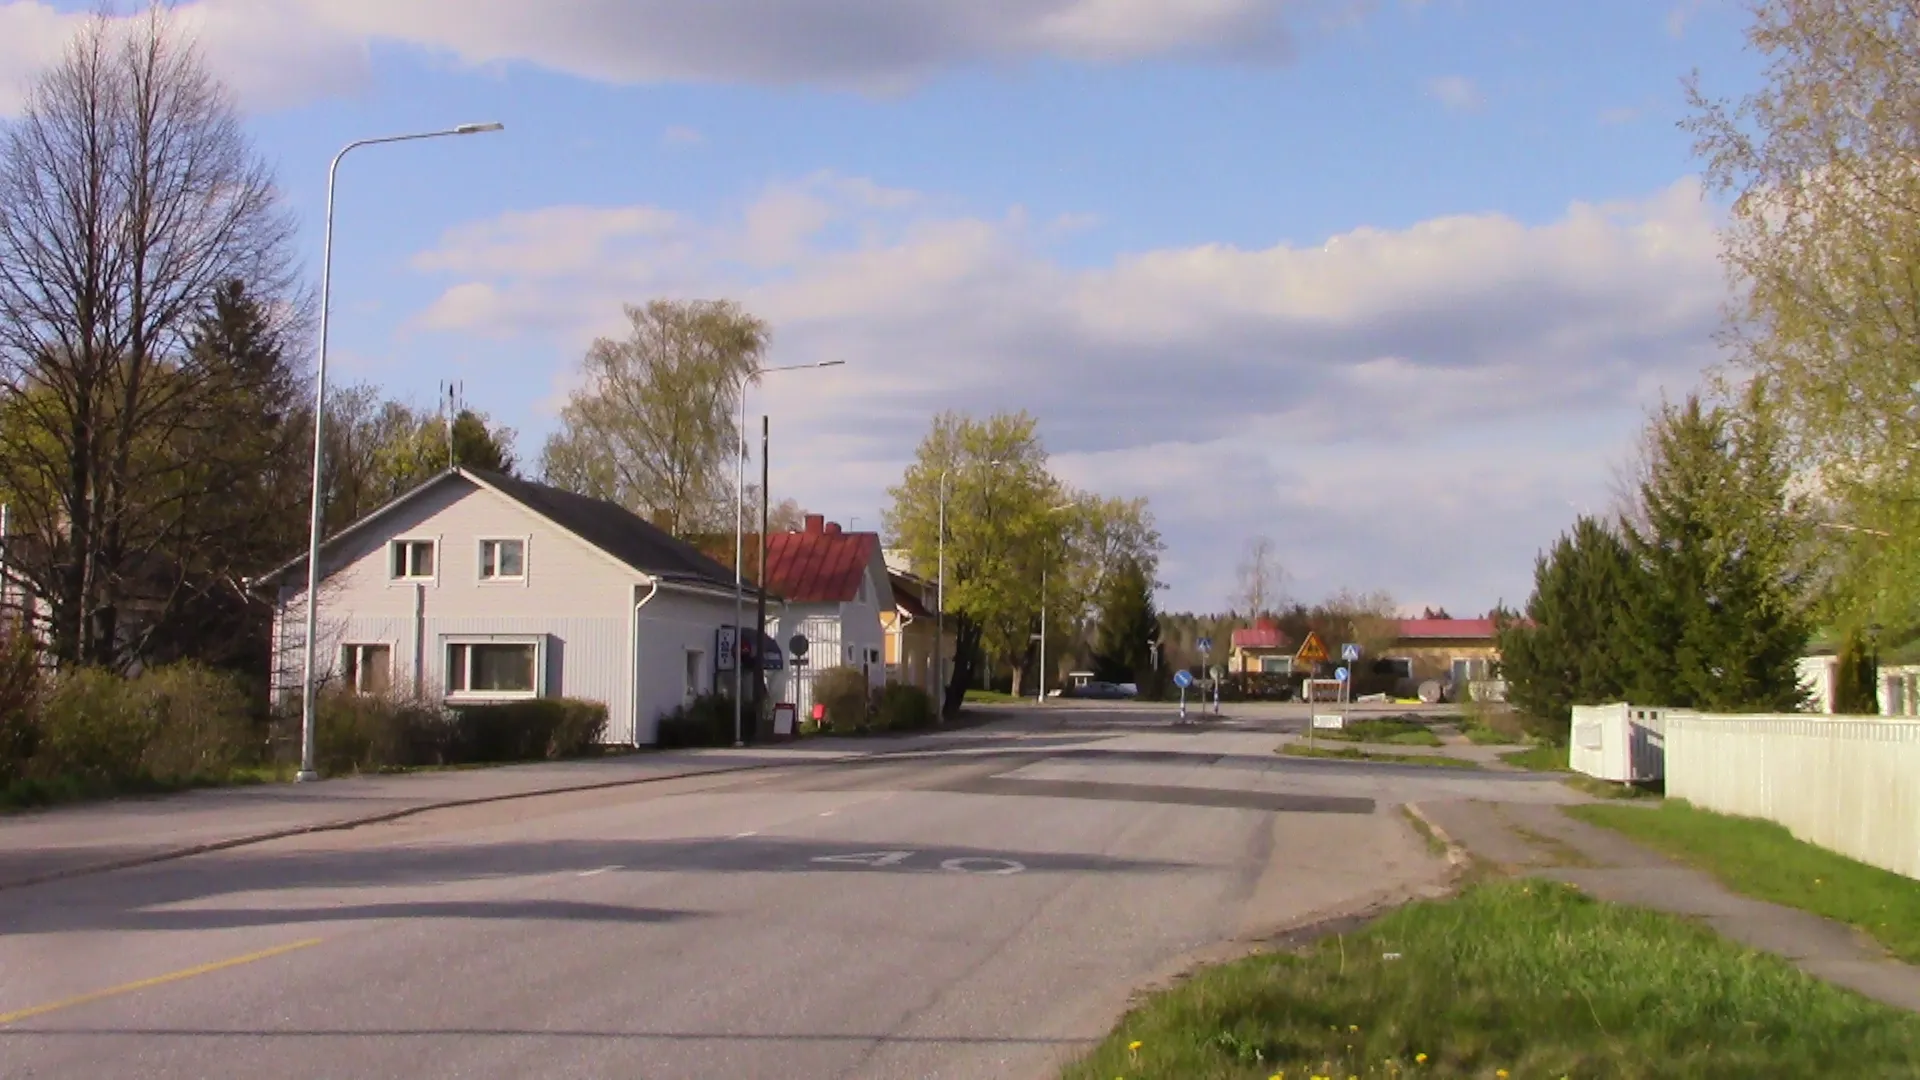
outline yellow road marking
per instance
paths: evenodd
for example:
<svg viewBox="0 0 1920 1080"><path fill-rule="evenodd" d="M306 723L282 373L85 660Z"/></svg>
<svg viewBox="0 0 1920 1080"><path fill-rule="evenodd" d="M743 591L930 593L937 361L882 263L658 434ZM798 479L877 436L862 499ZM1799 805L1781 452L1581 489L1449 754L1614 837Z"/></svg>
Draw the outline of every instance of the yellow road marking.
<svg viewBox="0 0 1920 1080"><path fill-rule="evenodd" d="M23 1020L74 1007L271 958L320 944L323 939L315 938L300 941L240 956L84 994L63 1000L7 1013L0 1014L0 1026L16 1023Z"/></svg>

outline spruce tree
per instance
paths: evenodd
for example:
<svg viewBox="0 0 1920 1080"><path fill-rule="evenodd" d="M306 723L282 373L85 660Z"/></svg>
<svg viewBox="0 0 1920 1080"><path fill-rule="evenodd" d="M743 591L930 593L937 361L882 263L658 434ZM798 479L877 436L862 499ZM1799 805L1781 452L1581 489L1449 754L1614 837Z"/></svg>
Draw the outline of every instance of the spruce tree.
<svg viewBox="0 0 1920 1080"><path fill-rule="evenodd" d="M1572 705L1622 700L1634 679L1631 617L1645 582L1621 536L1597 520L1583 515L1550 552L1536 559L1535 588L1521 620L1497 613L1503 673L1509 685L1509 701L1535 717L1563 726L1570 721Z"/></svg>
<svg viewBox="0 0 1920 1080"><path fill-rule="evenodd" d="M1631 532L1631 549L1647 575L1629 640L1636 677L1630 688L1633 699L1648 705L1726 711L1796 709L1804 698L1795 663L1809 636L1791 560L1792 520L1785 468L1761 401L1751 396L1744 416L1705 406L1693 395L1681 407L1664 409L1650 431L1650 468L1640 491L1642 522Z"/></svg>
<svg viewBox="0 0 1920 1080"><path fill-rule="evenodd" d="M1103 589L1100 606L1100 619L1096 632L1094 659L1096 677L1104 681L1138 682L1147 677L1152 668L1148 642L1159 639L1160 626L1153 594L1153 583L1138 560L1128 559L1110 577Z"/></svg>

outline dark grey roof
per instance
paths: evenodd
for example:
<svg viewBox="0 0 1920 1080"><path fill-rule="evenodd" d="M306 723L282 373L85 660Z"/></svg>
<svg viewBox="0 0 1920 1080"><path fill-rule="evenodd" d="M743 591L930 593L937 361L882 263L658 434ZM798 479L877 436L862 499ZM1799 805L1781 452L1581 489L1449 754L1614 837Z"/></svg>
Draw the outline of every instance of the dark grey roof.
<svg viewBox="0 0 1920 1080"><path fill-rule="evenodd" d="M325 542L330 547L431 488L457 476L494 489L639 572L671 582L733 589L733 570L617 504L543 484L483 470L462 468L445 471L360 519ZM306 564L305 554L249 582L249 587L261 587Z"/></svg>
<svg viewBox="0 0 1920 1080"><path fill-rule="evenodd" d="M552 486L482 470L466 469L467 474L498 490L636 570L670 580L733 587L733 571L682 540L676 538L615 503L563 490Z"/></svg>

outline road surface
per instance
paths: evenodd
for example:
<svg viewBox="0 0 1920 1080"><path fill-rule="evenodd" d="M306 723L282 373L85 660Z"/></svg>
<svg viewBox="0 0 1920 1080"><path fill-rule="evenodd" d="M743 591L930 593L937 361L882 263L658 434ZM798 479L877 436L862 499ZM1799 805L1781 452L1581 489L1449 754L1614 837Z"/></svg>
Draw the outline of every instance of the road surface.
<svg viewBox="0 0 1920 1080"><path fill-rule="evenodd" d="M1110 1028L1132 990L1223 944L1431 885L1444 869L1406 825L1396 804L1420 794L1499 784L1502 798L1556 797L1533 779L1279 758L1271 732L1177 731L1135 714L1077 714L1070 730L1018 720L923 753L689 779L440 811L360 829L298 837L131 869L0 891L0 1076L13 1077L1035 1077L1047 1076Z"/></svg>

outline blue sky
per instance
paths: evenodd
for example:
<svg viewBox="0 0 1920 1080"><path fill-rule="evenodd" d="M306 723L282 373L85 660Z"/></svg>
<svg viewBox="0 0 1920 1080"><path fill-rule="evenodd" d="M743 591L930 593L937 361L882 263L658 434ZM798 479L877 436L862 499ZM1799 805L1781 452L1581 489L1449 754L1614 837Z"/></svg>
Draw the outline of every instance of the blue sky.
<svg viewBox="0 0 1920 1080"><path fill-rule="evenodd" d="M218 73L233 85L298 217L316 281L327 159L354 138L500 119L504 134L359 150L343 168L336 226L334 376L428 404L441 380L461 379L469 402L518 430L521 457L535 460L586 343L620 327L620 303L662 296L733 296L773 323L773 364L847 359L836 372L770 377L751 405L774 416L774 494L870 528L934 408L1032 410L1065 477L1104 494L1150 496L1168 540L1166 607L1223 608L1246 540L1272 536L1303 600L1347 586L1466 613L1525 598L1535 555L1582 509L1600 509L1649 404L1690 387L1709 362L1724 292L1713 244L1717 211L1696 189L1679 79L1697 66L1712 89L1738 94L1757 77L1732 0L995 0L469 0L457 22L432 0L203 0L178 6ZM0 114L18 107L18 88L59 49L80 4L0 0Z"/></svg>

